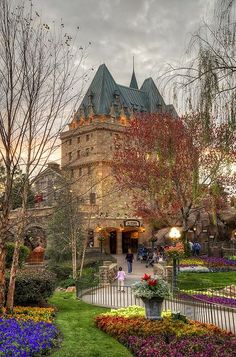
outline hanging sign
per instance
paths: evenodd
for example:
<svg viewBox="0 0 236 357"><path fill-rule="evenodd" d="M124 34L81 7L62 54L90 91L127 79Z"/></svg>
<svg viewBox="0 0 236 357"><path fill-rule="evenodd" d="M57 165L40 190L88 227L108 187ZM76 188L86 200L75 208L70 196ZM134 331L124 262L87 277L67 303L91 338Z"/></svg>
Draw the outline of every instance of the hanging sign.
<svg viewBox="0 0 236 357"><path fill-rule="evenodd" d="M124 226L127 227L140 227L140 221L134 219L132 220L125 220L124 222Z"/></svg>

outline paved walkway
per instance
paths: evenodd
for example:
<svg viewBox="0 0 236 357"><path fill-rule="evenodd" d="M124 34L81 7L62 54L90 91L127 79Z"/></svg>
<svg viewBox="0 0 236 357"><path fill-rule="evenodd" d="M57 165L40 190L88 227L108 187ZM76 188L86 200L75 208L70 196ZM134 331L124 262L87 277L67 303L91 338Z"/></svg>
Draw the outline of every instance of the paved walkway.
<svg viewBox="0 0 236 357"><path fill-rule="evenodd" d="M134 255L133 270L131 274L128 274L127 263L126 259L125 261L126 254L122 254L124 255L113 255L113 256L117 261L117 263L118 267L122 267L126 274L126 276L125 285L128 286L132 285L134 282L139 281L142 276L146 273L152 275L153 275L153 268L151 267L146 268L145 266L145 262L141 262L136 260L136 254ZM116 281L113 285L117 284L117 282Z"/></svg>
<svg viewBox="0 0 236 357"><path fill-rule="evenodd" d="M133 266L133 272L130 274L127 273L127 263L125 259L126 254L114 256L117 260L118 267L121 266L126 273L126 276L124 292L119 292L117 286L117 282L115 282L110 286L105 286L101 288L93 288L85 293L81 299L86 302L97 305L115 308L133 305L138 305L143 306L142 300L134 297L131 287L133 283L140 280L144 273L153 275L153 267L145 268L145 262L142 263L136 260L136 254ZM173 311L179 311L191 319L201 321L201 322L212 323L219 327L231 332L236 333L236 309L226 308L209 304L193 303L174 299L164 300L164 309L169 309Z"/></svg>

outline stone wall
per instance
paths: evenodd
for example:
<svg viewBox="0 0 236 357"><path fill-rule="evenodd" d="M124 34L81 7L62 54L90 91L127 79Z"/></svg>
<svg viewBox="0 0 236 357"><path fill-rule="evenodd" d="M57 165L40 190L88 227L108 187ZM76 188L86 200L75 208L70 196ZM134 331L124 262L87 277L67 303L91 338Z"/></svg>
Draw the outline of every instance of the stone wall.
<svg viewBox="0 0 236 357"><path fill-rule="evenodd" d="M110 284L114 281L117 274L117 264L112 262L113 261L103 261L103 265L99 267L99 283L105 285Z"/></svg>
<svg viewBox="0 0 236 357"><path fill-rule="evenodd" d="M171 266L167 266L163 261L162 265L161 263L158 263L154 264L153 269L154 276L155 275L157 275L161 277L165 280L167 280L171 285L172 283L173 267Z"/></svg>

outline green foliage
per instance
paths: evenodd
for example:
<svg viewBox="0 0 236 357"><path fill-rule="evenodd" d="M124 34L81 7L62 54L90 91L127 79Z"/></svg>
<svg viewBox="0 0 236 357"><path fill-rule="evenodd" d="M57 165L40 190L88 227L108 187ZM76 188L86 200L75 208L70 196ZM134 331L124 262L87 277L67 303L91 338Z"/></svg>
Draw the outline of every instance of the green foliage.
<svg viewBox="0 0 236 357"><path fill-rule="evenodd" d="M182 290L193 290L222 287L234 284L236 284L236 275L234 271L230 272L226 272L210 273L179 273L178 276L178 287Z"/></svg>
<svg viewBox="0 0 236 357"><path fill-rule="evenodd" d="M166 281L159 277L155 279L152 279L150 275L145 274L141 280L140 281L135 283L132 287L135 297L140 298L146 299L150 299L154 297L162 298L166 298L170 296L170 287L168 283Z"/></svg>
<svg viewBox="0 0 236 357"><path fill-rule="evenodd" d="M60 282L59 285L61 288L65 288L65 289L71 286L75 286L76 284L76 283L75 279L71 278L67 278L69 279L66 279Z"/></svg>
<svg viewBox="0 0 236 357"><path fill-rule="evenodd" d="M57 205L51 220L48 227L48 244L46 253L50 260L55 262L57 264L61 262L68 261L72 261L72 241L76 243L76 249L78 253L78 258L81 251L82 251L83 241L84 238L82 233L81 226L81 222L78 204L76 199L72 195L67 187L62 191L60 191L60 195L57 201Z"/></svg>
<svg viewBox="0 0 236 357"><path fill-rule="evenodd" d="M72 274L72 269L71 262L66 261L59 264L60 263L55 263L54 261L50 261L48 267L48 269L54 273L56 275L57 281L60 281L68 279Z"/></svg>
<svg viewBox="0 0 236 357"><path fill-rule="evenodd" d="M236 260L236 255L231 256L227 257L227 259L232 260Z"/></svg>
<svg viewBox="0 0 236 357"><path fill-rule="evenodd" d="M13 185L11 193L11 208L14 209L21 207L22 203L22 195L23 183L25 182L26 178L25 176L19 168L15 173L13 179ZM0 161L0 188L5 186L5 182L6 174L4 165ZM29 195L28 193L27 203L28 207L33 207L34 205L34 194L30 188L29 191Z"/></svg>
<svg viewBox="0 0 236 357"><path fill-rule="evenodd" d="M7 243L6 246L6 252L7 250L6 257L6 268L10 268L11 267L14 250L15 244L13 243ZM29 254L30 251L29 248L23 245L21 245L20 248L19 261L19 265L21 269L22 266L26 259Z"/></svg>
<svg viewBox="0 0 236 357"><path fill-rule="evenodd" d="M73 293L62 293L56 292L50 300L50 301L58 310L56 317L56 323L63 334L63 340L61 349L52 354L52 357L115 357L130 357L131 353L127 349L112 338L97 329L94 324L94 316L104 312L109 311L108 309L95 306L76 300Z"/></svg>
<svg viewBox="0 0 236 357"><path fill-rule="evenodd" d="M95 267L88 267L83 270L83 275L77 281L77 289L82 289L95 286L98 285L99 281L98 275L97 274L98 270L98 266L93 266Z"/></svg>
<svg viewBox="0 0 236 357"><path fill-rule="evenodd" d="M18 272L16 279L16 285L14 299L15 305L39 305L44 303L53 293L55 289L55 285L56 281L54 274L46 270L41 269L37 270L31 269L33 270L22 270ZM6 279L7 287L9 282L9 275Z"/></svg>
<svg viewBox="0 0 236 357"><path fill-rule="evenodd" d="M48 267L50 271L52 271L56 276L56 278L58 286L65 288L76 285L74 279L72 279L72 270L71 263L69 262L63 262L60 264L54 264L54 262L50 262ZM96 275L98 271L99 263L100 262L89 261L89 263L87 262L86 266L83 270L83 273L81 279L80 277L77 283L79 288L85 288L93 286L96 286L98 283L98 278Z"/></svg>

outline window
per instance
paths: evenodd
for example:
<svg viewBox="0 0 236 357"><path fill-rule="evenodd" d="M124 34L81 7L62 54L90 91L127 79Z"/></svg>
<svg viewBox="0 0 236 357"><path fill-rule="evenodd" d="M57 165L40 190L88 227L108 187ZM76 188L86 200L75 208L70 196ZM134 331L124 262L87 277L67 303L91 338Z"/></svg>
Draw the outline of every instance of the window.
<svg viewBox="0 0 236 357"><path fill-rule="evenodd" d="M90 138L88 133L86 136L86 141L89 141L89 137Z"/></svg>
<svg viewBox="0 0 236 357"><path fill-rule="evenodd" d="M88 168L88 175L91 175L92 169L91 171L91 166L88 166L87 170Z"/></svg>
<svg viewBox="0 0 236 357"><path fill-rule="evenodd" d="M94 147L91 147L90 150L93 151L94 149Z"/></svg>
<svg viewBox="0 0 236 357"><path fill-rule="evenodd" d="M80 144L81 140L80 141L80 137L77 137L77 143Z"/></svg>
<svg viewBox="0 0 236 357"><path fill-rule="evenodd" d="M79 168L79 176L82 176L82 168Z"/></svg>
<svg viewBox="0 0 236 357"><path fill-rule="evenodd" d="M74 170L72 168L70 171L70 178L74 178Z"/></svg>
<svg viewBox="0 0 236 357"><path fill-rule="evenodd" d="M81 156L81 151L79 149L77 152L77 158L79 159Z"/></svg>
<svg viewBox="0 0 236 357"><path fill-rule="evenodd" d="M89 155L89 148L86 148L85 155L87 158Z"/></svg>
<svg viewBox="0 0 236 357"><path fill-rule="evenodd" d="M73 160L72 159L72 152L69 152L68 155L69 161Z"/></svg>
<svg viewBox="0 0 236 357"><path fill-rule="evenodd" d="M69 145L72 145L72 139L69 139L68 142Z"/></svg>
<svg viewBox="0 0 236 357"><path fill-rule="evenodd" d="M90 204L96 204L96 193L91 192L90 195Z"/></svg>

